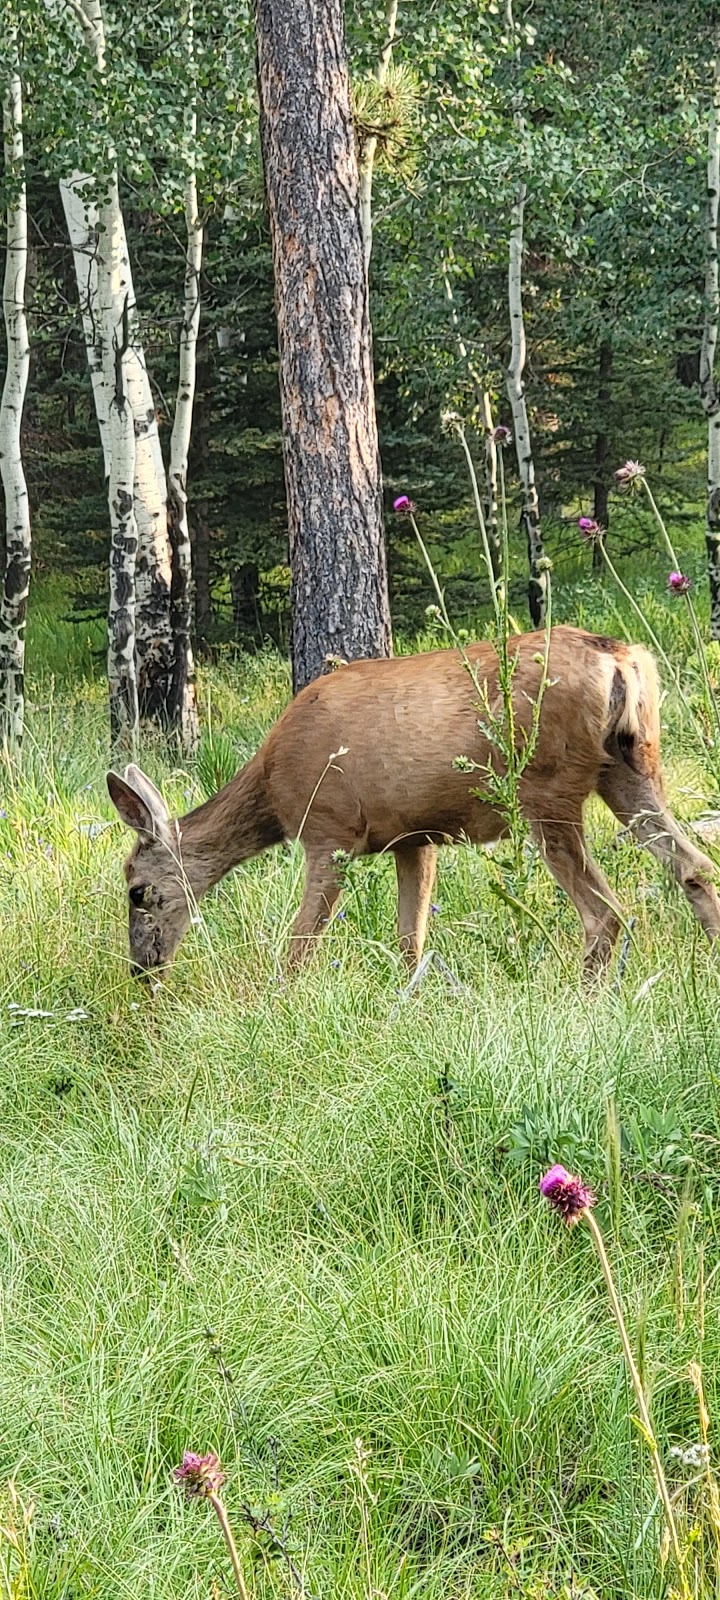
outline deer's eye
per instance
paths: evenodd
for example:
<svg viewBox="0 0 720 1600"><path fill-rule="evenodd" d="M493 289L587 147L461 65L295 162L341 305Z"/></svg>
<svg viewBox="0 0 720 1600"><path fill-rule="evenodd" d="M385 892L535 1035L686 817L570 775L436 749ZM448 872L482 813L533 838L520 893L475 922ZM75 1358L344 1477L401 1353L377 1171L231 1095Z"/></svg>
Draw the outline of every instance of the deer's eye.
<svg viewBox="0 0 720 1600"><path fill-rule="evenodd" d="M149 898L151 892L149 886L138 885L132 887L129 891L129 898L132 904L137 907L142 907L146 902L146 897Z"/></svg>

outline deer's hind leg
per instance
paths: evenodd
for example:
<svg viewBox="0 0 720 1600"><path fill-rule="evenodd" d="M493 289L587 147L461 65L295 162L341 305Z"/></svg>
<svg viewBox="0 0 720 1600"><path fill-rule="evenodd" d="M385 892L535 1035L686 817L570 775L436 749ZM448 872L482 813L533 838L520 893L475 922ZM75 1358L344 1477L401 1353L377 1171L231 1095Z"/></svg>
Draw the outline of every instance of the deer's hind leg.
<svg viewBox="0 0 720 1600"><path fill-rule="evenodd" d="M588 979L600 977L610 961L621 926L618 904L609 885L590 856L580 816L574 821L534 821L532 831L539 844L549 870L574 903L582 923L585 937L584 972Z"/></svg>
<svg viewBox="0 0 720 1600"><path fill-rule="evenodd" d="M341 868L334 862L326 849L322 854L306 853L306 882L302 901L292 929L286 963L289 970L294 970L306 962L313 952L330 919L340 894L342 885Z"/></svg>
<svg viewBox="0 0 720 1600"><path fill-rule="evenodd" d="M426 936L430 905L436 870L436 848L432 843L418 844L398 844L394 850L396 865L398 896L398 932L400 947L406 962L412 971L421 959Z"/></svg>
<svg viewBox="0 0 720 1600"><path fill-rule="evenodd" d="M598 792L624 827L629 828L640 844L646 847L673 873L710 941L720 937L720 902L712 880L714 870L713 863L687 839L669 811L662 795L649 777L635 772L626 765L617 763L603 772L598 784Z"/></svg>

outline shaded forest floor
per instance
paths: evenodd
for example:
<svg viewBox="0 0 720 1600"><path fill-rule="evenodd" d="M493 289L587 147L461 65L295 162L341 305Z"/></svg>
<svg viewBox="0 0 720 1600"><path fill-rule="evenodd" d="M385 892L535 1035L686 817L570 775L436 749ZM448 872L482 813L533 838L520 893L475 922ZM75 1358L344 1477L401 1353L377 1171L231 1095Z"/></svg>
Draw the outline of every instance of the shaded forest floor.
<svg viewBox="0 0 720 1600"><path fill-rule="evenodd" d="M229 1475L226 1497L253 1593L290 1597L294 1586L281 1550L247 1521L265 1515L304 1575L307 1597L652 1597L667 1592L650 1464L631 1411L615 1330L587 1233L566 1233L537 1200L538 1173L559 1158L595 1186L681 1519L697 1529L698 1593L716 1593L697 1473L677 1456L700 1438L688 1362L701 1360L714 1429L720 1422L720 970L657 864L622 838L598 802L588 823L595 853L635 924L623 976L590 1002L578 987L580 933L571 907L536 863L526 893L535 918L514 925L499 896L510 863L467 848L442 854L430 940L467 989L461 997L435 972L408 1003L395 950L391 863L359 862L316 965L288 984L278 966L300 889L300 852L277 853L234 874L210 896L163 992L151 998L127 977L122 862L128 843L106 800L107 731L104 687L91 657L102 631L63 622L64 598L52 583L37 593L30 636L31 710L23 779L4 781L0 822L0 1365L0 1563L4 1594L29 1600L228 1595L230 1578L209 1508L185 1505L170 1476L184 1449L217 1450ZM199 675L206 734L197 764L182 766L157 743L142 759L179 811L212 790L256 745L289 693L286 665L271 653L224 659ZM719 805L717 783L671 695L663 707L670 800L686 822ZM682 610L664 592L665 568L642 558L623 569L693 694L697 672ZM558 586L555 616L630 637L639 630L612 588L579 571ZM621 1187L611 1207L608 1180L616 1115L621 1125Z"/></svg>

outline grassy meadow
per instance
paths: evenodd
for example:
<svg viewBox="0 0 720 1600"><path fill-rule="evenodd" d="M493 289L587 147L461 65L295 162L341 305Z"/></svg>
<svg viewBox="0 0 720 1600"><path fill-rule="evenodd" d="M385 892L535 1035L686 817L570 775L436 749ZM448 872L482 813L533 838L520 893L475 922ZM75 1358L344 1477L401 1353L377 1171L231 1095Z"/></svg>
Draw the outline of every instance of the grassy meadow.
<svg viewBox="0 0 720 1600"><path fill-rule="evenodd" d="M673 1587L647 1449L640 1434L602 1279L587 1229L565 1230L537 1195L540 1171L558 1159L592 1183L652 1410L699 1597L720 1594L720 1567L702 1471L683 1455L701 1438L689 1362L701 1362L715 1444L720 1414L720 968L659 865L623 838L598 802L588 822L594 851L633 922L623 971L591 998L579 987L580 931L573 909L533 860L521 892L532 915L514 919L496 889L514 889L503 854L461 849L442 853L430 939L464 987L456 993L436 969L408 1001L395 944L392 863L354 865L341 910L312 969L286 983L279 964L300 891L301 852L277 852L238 871L210 895L163 991L152 997L128 978L121 864L130 841L106 800L107 718L96 625L69 624L57 585L37 588L28 643L31 711L22 773L2 777L0 848L0 1583L7 1600L208 1600L233 1593L226 1552L209 1506L186 1503L171 1477L184 1449L217 1451L229 1476L225 1497L253 1598L298 1594L288 1554L308 1596L371 1600L558 1600L669 1595ZM158 741L141 758L178 810L190 808L256 746L290 692L286 665L270 653L222 661L199 677L205 736L197 764L182 768ZM669 796L681 819L720 809L719 782L672 693L663 704ZM694 695L698 666L682 609L644 557L622 570ZM558 581L555 615L632 638L640 630L615 590L583 571Z"/></svg>

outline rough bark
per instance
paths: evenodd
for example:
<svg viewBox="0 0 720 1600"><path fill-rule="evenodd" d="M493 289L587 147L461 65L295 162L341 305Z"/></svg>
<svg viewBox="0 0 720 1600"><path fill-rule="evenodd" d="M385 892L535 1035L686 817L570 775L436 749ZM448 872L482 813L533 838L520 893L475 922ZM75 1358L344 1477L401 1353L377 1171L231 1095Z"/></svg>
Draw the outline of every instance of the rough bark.
<svg viewBox="0 0 720 1600"><path fill-rule="evenodd" d="M720 291L718 249L718 212L720 200L720 29L715 40L715 57L713 69L713 93L708 129L705 298L705 315L700 360L700 393L708 424L708 460L706 514L706 542L710 596L710 637L720 641L720 395L714 373L720 311Z"/></svg>
<svg viewBox="0 0 720 1600"><path fill-rule="evenodd" d="M174 669L167 708L169 724L179 730L183 749L188 752L196 749L199 733L194 678L194 664L191 638L192 626L192 556L188 518L187 479L196 379L198 334L200 321L200 277L203 247L203 229L199 218L196 174L192 158L186 180L184 206L187 239L184 290L184 312L180 335L178 387L171 439L168 484L169 531L173 557L172 568L171 615ZM188 149L194 151L197 129L195 106L188 113Z"/></svg>
<svg viewBox="0 0 720 1600"><path fill-rule="evenodd" d="M532 448L523 377L526 358L526 341L522 294L522 266L526 186L522 181L518 187L511 223L509 258L508 290L511 332L511 356L507 374L507 391L512 411L518 470L522 492L521 526L527 543L529 570L528 594L530 617L535 627L543 627L545 619L547 580Z"/></svg>
<svg viewBox="0 0 720 1600"><path fill-rule="evenodd" d="M357 160L353 136L341 0L255 0L262 146L274 260L291 570L293 680L296 691L320 673L328 653L348 659L390 654L391 638L366 272L359 216Z"/></svg>
<svg viewBox="0 0 720 1600"><path fill-rule="evenodd" d="M613 362L613 348L610 339L602 339L599 352L598 391L598 431L595 438L594 465L594 499L593 516L599 526L607 531L609 524L609 464L610 443L607 428L611 392L610 388ZM602 553L598 542L593 542L593 569L600 569L603 565Z"/></svg>
<svg viewBox="0 0 720 1600"><path fill-rule="evenodd" d="M0 746L10 750L20 750L24 725L24 686L25 630L31 570L31 528L29 502L21 451L21 424L29 370L29 347L25 303L25 290L28 250L27 206L22 125L22 89L19 71L11 66L3 100L3 135L5 172L8 189L6 250L3 289L3 309L7 346L7 363L0 407L0 472L4 491L6 515L4 576L0 604ZM15 41L10 39L10 60L16 59Z"/></svg>
<svg viewBox="0 0 720 1600"><path fill-rule="evenodd" d="M372 199L373 170L378 141L376 136L370 134L364 142L360 157L359 190L360 219L366 272L369 271L373 240ZM386 0L385 19L385 36L374 74L379 84L384 83L391 60L397 22L398 0Z"/></svg>

